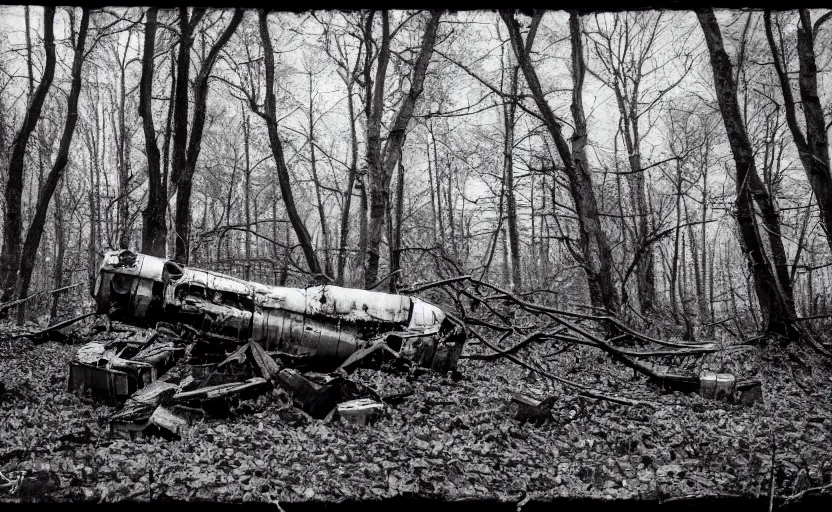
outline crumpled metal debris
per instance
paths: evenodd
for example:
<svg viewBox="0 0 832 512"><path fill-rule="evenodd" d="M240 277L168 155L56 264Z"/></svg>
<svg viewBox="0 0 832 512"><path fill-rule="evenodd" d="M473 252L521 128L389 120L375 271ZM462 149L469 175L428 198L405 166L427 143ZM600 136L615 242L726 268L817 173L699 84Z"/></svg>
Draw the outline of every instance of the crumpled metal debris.
<svg viewBox="0 0 832 512"><path fill-rule="evenodd" d="M150 326L162 321L189 326L219 343L252 339L265 349L295 356L311 357L335 367L357 352L383 340L394 352L421 366L440 371L454 370L465 341L465 330L454 324L440 308L413 297L326 285L301 289L269 286L210 271L182 266L172 261L124 250L106 251L99 270L94 292L98 312L108 314L110 318L137 325Z"/></svg>
<svg viewBox="0 0 832 512"><path fill-rule="evenodd" d="M337 410L339 417L350 423L361 425L365 425L372 422L384 408L383 404L372 399L368 398L363 398L345 402L338 405Z"/></svg>
<svg viewBox="0 0 832 512"><path fill-rule="evenodd" d="M304 289L271 287L204 270L188 268L171 261L123 250L105 252L94 290L98 314L106 313L110 322L100 326L89 342L80 348L70 367L69 390L90 389L113 403L124 403L110 418L112 431L134 433L151 428L172 438L182 436L193 417L226 413L239 399L256 396L269 389L281 388L301 414L316 419L339 418L364 425L378 416L384 405L377 391L348 379L346 371L360 364L384 358L441 371L454 370L465 340L464 330L452 323L442 310L417 298L331 286L317 286Z"/></svg>
<svg viewBox="0 0 832 512"><path fill-rule="evenodd" d="M301 372L292 368L283 367L257 343L250 341L243 343L220 361L212 364L192 364L194 340L166 337L160 340L157 332L152 342L132 349L135 354L151 359L159 354L184 355L176 359L176 364L159 378L134 391L119 409L110 415L111 432L132 435L137 432L154 432L172 439L181 437L193 419L210 415L225 415L240 399L253 398L276 386L306 418L325 419L332 417L342 404L364 399L373 404L351 413L350 406L341 417L359 423L365 423L376 416L382 401L375 390L352 381L343 373ZM131 348L126 340L120 340L108 346L99 341L92 341L79 349L78 360L72 364L120 377L122 372L113 368L113 362L124 366L128 364L149 365L148 363L125 359L118 356ZM129 382L139 384L142 380L134 379Z"/></svg>

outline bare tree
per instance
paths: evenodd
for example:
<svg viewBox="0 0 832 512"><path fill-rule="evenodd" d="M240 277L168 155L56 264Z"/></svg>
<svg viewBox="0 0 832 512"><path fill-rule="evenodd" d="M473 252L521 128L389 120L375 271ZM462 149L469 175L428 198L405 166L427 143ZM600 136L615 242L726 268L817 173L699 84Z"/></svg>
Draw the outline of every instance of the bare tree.
<svg viewBox="0 0 832 512"><path fill-rule="evenodd" d="M374 91L372 97L372 109L368 123L367 157L370 191L370 212L366 270L364 278L365 288L374 285L378 275L379 253L384 225L385 215L389 208L390 184L394 167L401 157L405 131L410 121L417 101L422 92L426 73L434 49L439 22L443 11L432 11L425 27L420 49L413 70L410 90L404 98L394 119L382 151L380 133L385 77L389 55L390 38L388 12L382 11L382 42L379 55Z"/></svg>
<svg viewBox="0 0 832 512"><path fill-rule="evenodd" d="M83 7L77 38L74 49L74 57L71 74L71 86L67 104L67 114L59 149L52 167L40 189L34 216L28 229L22 251L19 271L18 290L18 299L26 299L38 250L43 233L50 202L67 165L70 147L78 117L78 102L82 83L81 72L85 56L85 48L89 23L89 9ZM17 325L22 325L25 319L25 302L18 309ZM74 16L70 16L70 23L74 24Z"/></svg>
<svg viewBox="0 0 832 512"><path fill-rule="evenodd" d="M712 9L702 9L696 11L711 58L711 64L718 102L736 167L736 183L737 187L736 216L739 226L743 251L746 255L753 278L757 297L766 320L765 331L793 338L796 334L794 323L795 314L792 287L780 230L779 213L757 172L754 157L737 99L737 87L730 59L724 48L720 28ZM755 203L760 209L763 220L762 228L767 232L771 255L767 254L758 229L754 211Z"/></svg>
<svg viewBox="0 0 832 512"><path fill-rule="evenodd" d="M652 244L640 249L652 235L650 224L651 213L647 203L647 170L643 169L641 142L651 126L643 127L642 120L660 101L663 97L682 81L691 67L692 59L687 55L676 55L660 60L660 39L664 31L662 20L664 13L636 13L612 13L612 26L599 14L595 15L596 30L592 34L592 49L602 69L598 73L588 70L614 92L621 120L621 132L627 152L630 172L626 174L635 220L633 227L637 251L643 250L637 266L636 277L641 314L648 314L654 309L655 293L654 260ZM672 67L673 63L682 60L682 69L657 91L649 86L663 68Z"/></svg>
<svg viewBox="0 0 832 512"><path fill-rule="evenodd" d="M308 231L297 211L281 139L278 130L276 111L276 100L274 92L275 71L274 52L268 26L268 10L259 10L259 29L264 51L265 73L265 96L262 109L257 105L254 96L249 97L251 109L266 122L270 144L276 165L276 170L283 200L292 227L297 237L310 271L316 280L322 280L323 274Z"/></svg>
<svg viewBox="0 0 832 512"><path fill-rule="evenodd" d="M144 42L142 60L142 73L140 83L140 91L139 114L142 119L142 126L144 132L148 174L148 200L146 208L142 212L143 217L142 236L142 251L148 254L162 257L166 256L166 246L167 228L165 212L167 207L166 192L162 178L160 153L156 140L156 131L154 125L152 109L152 87L155 63L155 45L157 26L158 8L150 7L146 14Z"/></svg>
<svg viewBox="0 0 832 512"><path fill-rule="evenodd" d="M26 150L31 134L39 120L46 96L53 80L56 60L53 22L56 8L47 5L44 9L44 45L46 52L46 60L42 77L29 103L23 123L13 142L5 194L5 207L2 254L0 252L0 283L3 289L0 301L6 302L12 297L16 290L22 247L22 233L23 227L21 207Z"/></svg>
<svg viewBox="0 0 832 512"><path fill-rule="evenodd" d="M827 135L828 129L819 96L817 78L818 72L814 45L815 33L822 23L829 19L829 15L822 17L813 27L809 9L800 9L797 33L797 52L799 64L799 89L806 130L806 135L802 132L797 120L795 103L788 74L787 61L776 43L772 26L772 13L767 9L764 14L765 30L777 76L780 82L786 119L803 166L820 210L821 224L827 235L827 241L832 249L832 176ZM783 36L781 26L777 24L781 50L783 46Z"/></svg>
<svg viewBox="0 0 832 512"><path fill-rule="evenodd" d="M531 47L526 47L513 10L501 10L500 14L508 27L514 52L547 130L553 139L558 153L562 161L579 223L581 264L586 272L593 305L605 308L611 312L617 312L619 307L619 295L614 285L612 255L606 236L602 228L592 177L586 154L587 131L582 101L582 91L585 69L579 19L576 13L570 13L570 36L572 44L572 68L573 86L571 110L575 127L572 139L571 151L561 130L561 124L546 100L535 69L529 56Z"/></svg>
<svg viewBox="0 0 832 512"><path fill-rule="evenodd" d="M171 181L176 191L176 247L174 259L186 263L189 259L189 236L191 225L190 209L193 179L200 150L206 116L206 106L211 72L220 52L236 29L243 17L243 9L236 9L229 23L211 48L199 73L194 81L194 112L189 134L187 134L187 121L188 111L187 88L189 84L190 49L193 43L193 35L196 25L204 14L205 9L196 9L192 19L188 21L187 8L180 7L180 26L181 36L177 67L177 75L176 104L174 116L174 137L172 171Z"/></svg>

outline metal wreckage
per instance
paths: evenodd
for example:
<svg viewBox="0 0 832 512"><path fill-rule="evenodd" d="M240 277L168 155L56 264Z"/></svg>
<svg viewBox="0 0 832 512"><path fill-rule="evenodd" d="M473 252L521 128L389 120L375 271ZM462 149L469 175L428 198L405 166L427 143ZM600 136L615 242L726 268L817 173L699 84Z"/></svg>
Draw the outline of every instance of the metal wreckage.
<svg viewBox="0 0 832 512"><path fill-rule="evenodd" d="M465 341L465 331L438 307L413 297L325 285L301 289L269 286L202 269L191 268L169 260L124 250L105 252L93 289L98 313L108 316L110 327L101 325L92 340L79 349L69 368L69 391L89 390L104 397L112 404L124 403L110 418L112 430L134 432L148 428L178 435L194 415L223 409L232 400L254 396L276 386L288 391L295 406L313 418L338 417L365 424L385 406L377 391L349 379L347 371L361 364L378 364L383 361L393 365L427 368L439 372L454 371Z"/></svg>

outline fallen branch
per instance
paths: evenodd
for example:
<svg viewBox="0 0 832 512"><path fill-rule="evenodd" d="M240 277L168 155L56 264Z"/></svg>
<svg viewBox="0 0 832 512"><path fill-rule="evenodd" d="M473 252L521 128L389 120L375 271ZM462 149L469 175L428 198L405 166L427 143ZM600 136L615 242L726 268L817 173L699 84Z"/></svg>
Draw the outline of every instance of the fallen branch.
<svg viewBox="0 0 832 512"><path fill-rule="evenodd" d="M419 293L428 289L468 279L472 277L471 275L463 275L455 277L429 283L413 288L408 288L401 290L402 293L410 295L414 294Z"/></svg>
<svg viewBox="0 0 832 512"><path fill-rule="evenodd" d="M634 351L622 348L609 346L614 350L620 354L632 357L653 357L676 356L698 355L717 352L716 348L693 348L674 350ZM559 340L575 343L582 344L589 346L600 347L597 343L583 340L566 335L553 335L553 337Z"/></svg>
<svg viewBox="0 0 832 512"><path fill-rule="evenodd" d="M79 282L66 286L48 291L42 291L36 292L32 294L25 298L12 301L6 303L0 304L0 311L1 311L19 304L27 302L33 298L40 295L44 294L48 294L52 295L66 290L80 286L85 283Z"/></svg>
<svg viewBox="0 0 832 512"><path fill-rule="evenodd" d="M567 386L580 390L579 394L586 397L600 399L626 405L646 405L652 407L657 407L655 403L650 402L619 397L602 394L585 386L549 373L544 370L535 367L500 349L489 342L477 333L472 331L475 336L485 345L489 348L501 354L513 362L527 369L535 372L550 379L561 383Z"/></svg>
<svg viewBox="0 0 832 512"><path fill-rule="evenodd" d="M630 328L614 317L607 315L589 315L570 312L526 301L512 293L494 285L481 281L472 278L471 281L475 283L492 289L507 296L520 305L524 307L550 313L554 315L593 320L612 323L623 331L638 339L649 342L653 342L661 345L679 348L689 348L699 346L705 347L711 344L677 343L653 338L638 332Z"/></svg>
<svg viewBox="0 0 832 512"><path fill-rule="evenodd" d="M38 337L48 333L54 330L57 330L68 326L79 321L89 317L98 314L95 312L89 312L47 327L40 331L33 333L27 333L17 336L20 337Z"/></svg>
<svg viewBox="0 0 832 512"><path fill-rule="evenodd" d="M483 354L472 354L463 358L474 360L483 360L488 361L495 360L506 355L513 354L523 347L527 345L535 339L543 336L545 334L541 331L536 331L523 339L511 347L499 353ZM506 338L505 334L502 338Z"/></svg>
<svg viewBox="0 0 832 512"><path fill-rule="evenodd" d="M401 272L401 269L397 269L389 273L377 281L367 288L365 289L368 290L372 290L384 283L385 281L394 275Z"/></svg>
<svg viewBox="0 0 832 512"><path fill-rule="evenodd" d="M830 483L825 485L816 487L809 488L790 496L786 497L781 505L785 505L792 501L801 499L804 495L813 492L823 491L825 490L832 489L832 483Z"/></svg>

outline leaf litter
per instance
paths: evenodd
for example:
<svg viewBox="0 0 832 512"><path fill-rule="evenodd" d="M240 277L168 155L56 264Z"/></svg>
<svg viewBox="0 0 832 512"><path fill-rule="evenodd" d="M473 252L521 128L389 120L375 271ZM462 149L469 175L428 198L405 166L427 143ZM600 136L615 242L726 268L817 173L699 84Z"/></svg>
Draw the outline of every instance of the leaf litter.
<svg viewBox="0 0 832 512"><path fill-rule="evenodd" d="M359 368L352 378L379 391L382 396L406 395L369 426L340 421L286 421L286 397L276 390L241 403L226 419L202 419L187 427L178 441L140 434L133 440L112 438L106 420L114 409L96 399L67 392L67 367L77 347L51 342L36 345L19 338L0 347L0 474L0 498L4 501L93 500L107 502L169 498L234 502L245 501L276 502L370 500L405 495L450 500L478 498L517 502L529 495L541 500L559 497L668 499L673 497L731 495L768 496L771 479L772 446L775 452L775 494L782 497L832 482L832 458L827 447L832 439L831 406L820 391L808 396L789 371L758 355L729 363L757 370L764 383L764 399L750 405L730 404L678 392L666 392L588 347L572 347L553 358L543 357L544 347L525 347L524 356L551 371L602 392L618 392L657 404L656 408L618 404L582 397L507 360L460 360L461 380L438 374L403 375ZM509 397L518 391L556 397L550 419L539 425L514 421ZM830 385L829 372L817 371L812 374L818 387Z"/></svg>

